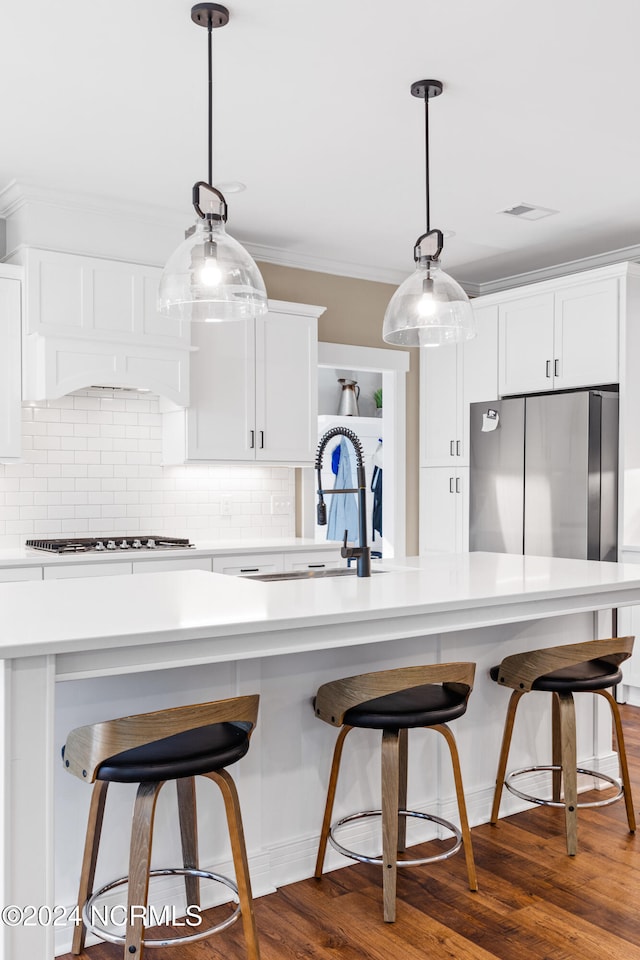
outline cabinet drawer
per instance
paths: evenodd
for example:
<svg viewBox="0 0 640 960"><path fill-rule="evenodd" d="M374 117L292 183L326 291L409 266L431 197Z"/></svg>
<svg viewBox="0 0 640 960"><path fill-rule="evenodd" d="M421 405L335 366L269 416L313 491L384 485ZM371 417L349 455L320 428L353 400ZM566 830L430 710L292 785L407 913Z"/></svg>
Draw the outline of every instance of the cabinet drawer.
<svg viewBox="0 0 640 960"><path fill-rule="evenodd" d="M145 573L187 570L203 570L209 572L212 570L212 563L211 558L203 557L195 557L191 558L182 558L159 560L138 561L133 563L133 573Z"/></svg>
<svg viewBox="0 0 640 960"><path fill-rule="evenodd" d="M111 563L75 563L71 565L59 566L50 566L44 567L44 580L53 579L76 578L119 575L132 573L132 564L124 562L113 562Z"/></svg>
<svg viewBox="0 0 640 960"><path fill-rule="evenodd" d="M283 554L267 554L265 555L258 555L218 557L213 557L213 572L237 576L248 576L256 574L277 573L284 571Z"/></svg>
<svg viewBox="0 0 640 960"><path fill-rule="evenodd" d="M310 551L302 553L293 553L284 555L284 571L294 571L312 569L330 569L345 566L346 562L340 555L339 549L335 551Z"/></svg>
<svg viewBox="0 0 640 960"><path fill-rule="evenodd" d="M8 568L0 570L0 582L11 582L37 580L42 580L42 567L17 567L13 568Z"/></svg>

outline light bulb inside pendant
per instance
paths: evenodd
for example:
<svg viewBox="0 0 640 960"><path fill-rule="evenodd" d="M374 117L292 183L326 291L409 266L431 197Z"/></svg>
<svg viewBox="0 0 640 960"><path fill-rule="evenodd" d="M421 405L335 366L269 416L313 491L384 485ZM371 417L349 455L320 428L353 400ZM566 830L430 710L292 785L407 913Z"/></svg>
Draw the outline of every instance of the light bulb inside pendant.
<svg viewBox="0 0 640 960"><path fill-rule="evenodd" d="M436 302L434 297L433 280L430 276L424 278L423 283L423 290L422 295L418 301L416 309L419 317L424 318L433 316L436 311Z"/></svg>
<svg viewBox="0 0 640 960"><path fill-rule="evenodd" d="M200 270L198 279L200 283L208 287L217 287L222 281L223 277L223 273L218 263L216 244L212 241L205 241L204 262Z"/></svg>

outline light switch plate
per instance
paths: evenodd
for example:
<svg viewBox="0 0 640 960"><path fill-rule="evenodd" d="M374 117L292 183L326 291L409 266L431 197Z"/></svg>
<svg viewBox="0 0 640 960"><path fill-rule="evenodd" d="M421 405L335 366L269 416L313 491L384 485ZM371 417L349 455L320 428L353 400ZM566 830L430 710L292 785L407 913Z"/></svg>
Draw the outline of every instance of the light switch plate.
<svg viewBox="0 0 640 960"><path fill-rule="evenodd" d="M292 501L290 497L282 495L272 495L271 500L271 515L285 515L290 513L292 509Z"/></svg>

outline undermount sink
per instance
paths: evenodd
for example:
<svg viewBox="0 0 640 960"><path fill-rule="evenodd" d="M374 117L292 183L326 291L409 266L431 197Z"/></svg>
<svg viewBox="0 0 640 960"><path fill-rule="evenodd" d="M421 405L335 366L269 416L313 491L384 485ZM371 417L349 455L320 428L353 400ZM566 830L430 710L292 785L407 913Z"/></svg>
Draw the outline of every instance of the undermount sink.
<svg viewBox="0 0 640 960"><path fill-rule="evenodd" d="M357 572L356 567L348 568L312 569L305 570L266 574L260 574L245 578L247 579L253 579L266 582L334 577L352 576L356 576ZM382 570L372 570L372 574L386 573Z"/></svg>

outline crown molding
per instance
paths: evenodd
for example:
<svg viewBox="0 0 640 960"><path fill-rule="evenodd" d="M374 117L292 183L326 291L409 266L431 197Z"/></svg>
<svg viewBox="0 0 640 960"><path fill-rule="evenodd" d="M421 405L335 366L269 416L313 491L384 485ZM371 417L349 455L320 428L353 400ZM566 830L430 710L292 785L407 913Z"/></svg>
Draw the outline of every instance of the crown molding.
<svg viewBox="0 0 640 960"><path fill-rule="evenodd" d="M377 267L326 258L321 258L275 247L242 241L246 248L257 261L288 267L356 279L360 279L397 286L408 276L410 271L400 271L389 268Z"/></svg>
<svg viewBox="0 0 640 960"><path fill-rule="evenodd" d="M87 214L106 215L131 219L156 225L170 226L175 223L177 229L184 230L185 222L189 219L188 210L182 213L173 208L165 208L158 205L114 199L105 196L52 189L28 180L13 180L4 189L0 190L0 217L7 219L28 204L37 204L77 211Z"/></svg>
<svg viewBox="0 0 640 960"><path fill-rule="evenodd" d="M473 283L459 280L466 292L473 297L484 296L527 285L560 278L569 275L626 262L640 261L640 243L595 255L564 262L548 267L512 275L491 281Z"/></svg>

